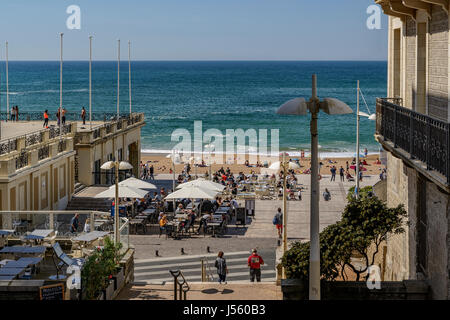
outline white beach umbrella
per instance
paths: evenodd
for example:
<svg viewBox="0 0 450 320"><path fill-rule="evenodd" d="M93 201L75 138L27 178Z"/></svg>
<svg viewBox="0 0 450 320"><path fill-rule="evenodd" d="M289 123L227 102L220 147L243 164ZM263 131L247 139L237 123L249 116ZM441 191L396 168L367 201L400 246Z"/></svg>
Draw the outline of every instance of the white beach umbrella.
<svg viewBox="0 0 450 320"><path fill-rule="evenodd" d="M129 187L139 189L156 189L158 188L154 185L145 181L132 177L129 178L120 182L119 185L121 187Z"/></svg>
<svg viewBox="0 0 450 320"><path fill-rule="evenodd" d="M273 163L269 166L269 169L274 170L280 170L281 168L281 162L278 161ZM293 162L288 162L288 168L289 170L294 169L292 170L300 169L300 167L297 163Z"/></svg>
<svg viewBox="0 0 450 320"><path fill-rule="evenodd" d="M179 199L214 199L215 197L218 193L218 191L207 190L197 186L189 186L182 188L170 194L165 198L166 200Z"/></svg>
<svg viewBox="0 0 450 320"><path fill-rule="evenodd" d="M186 187L195 186L199 187L203 189L220 192L224 190L226 186L211 181L200 178L195 180L191 181L178 185L176 189L181 189Z"/></svg>
<svg viewBox="0 0 450 320"><path fill-rule="evenodd" d="M148 191L142 190L141 189L124 186L122 186L117 189L119 189L119 193L118 197L121 198L141 198L145 197L148 193ZM115 196L115 184L108 189L96 195L95 198L114 198Z"/></svg>

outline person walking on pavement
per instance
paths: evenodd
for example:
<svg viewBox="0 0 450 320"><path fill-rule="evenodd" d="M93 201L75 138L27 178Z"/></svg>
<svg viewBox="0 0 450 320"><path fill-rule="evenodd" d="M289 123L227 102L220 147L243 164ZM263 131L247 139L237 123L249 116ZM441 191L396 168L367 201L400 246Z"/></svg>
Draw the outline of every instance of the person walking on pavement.
<svg viewBox="0 0 450 320"><path fill-rule="evenodd" d="M215 262L215 267L216 267L219 278L219 283L220 285L223 281L225 285L226 284L227 284L226 280L226 276L228 272L228 271L225 258L223 258L224 253L222 252L224 251L219 251L218 256Z"/></svg>
<svg viewBox="0 0 450 320"><path fill-rule="evenodd" d="M283 220L283 215L281 211L281 208L278 208L278 210L273 219L273 224L276 225L276 230L277 228L278 235L281 240L282 236Z"/></svg>
<svg viewBox="0 0 450 320"><path fill-rule="evenodd" d="M155 180L154 175L154 168L152 164L149 169L150 177L150 179Z"/></svg>
<svg viewBox="0 0 450 320"><path fill-rule="evenodd" d="M250 269L250 282L254 282L256 276L256 278L257 282L261 282L261 265L264 265L264 261L263 261L262 257L257 254L257 250L253 248L252 253L253 254L249 256L248 261L248 265Z"/></svg>
<svg viewBox="0 0 450 320"><path fill-rule="evenodd" d="M45 110L44 113L43 118L44 116L44 122L43 127L48 128L48 120L49 122L48 110Z"/></svg>
<svg viewBox="0 0 450 320"><path fill-rule="evenodd" d="M85 123L86 119L86 111L84 107L82 107L81 116L83 124L83 125L87 124Z"/></svg>
<svg viewBox="0 0 450 320"><path fill-rule="evenodd" d="M335 181L336 173L336 167L334 166L332 166L330 170L331 174L331 181Z"/></svg>
<svg viewBox="0 0 450 320"><path fill-rule="evenodd" d="M344 168L341 166L339 170L340 174L340 181L343 182L344 182Z"/></svg>

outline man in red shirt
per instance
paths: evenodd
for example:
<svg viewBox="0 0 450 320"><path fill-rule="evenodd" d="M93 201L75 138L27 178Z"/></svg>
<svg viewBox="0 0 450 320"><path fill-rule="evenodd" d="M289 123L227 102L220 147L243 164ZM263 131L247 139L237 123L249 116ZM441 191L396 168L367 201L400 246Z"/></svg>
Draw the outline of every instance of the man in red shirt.
<svg viewBox="0 0 450 320"><path fill-rule="evenodd" d="M262 258L262 257L257 254L257 250L253 248L252 253L252 254L248 259L248 265L250 269L250 281L254 283L255 275L256 277L257 282L261 282L261 273L260 266L265 264Z"/></svg>

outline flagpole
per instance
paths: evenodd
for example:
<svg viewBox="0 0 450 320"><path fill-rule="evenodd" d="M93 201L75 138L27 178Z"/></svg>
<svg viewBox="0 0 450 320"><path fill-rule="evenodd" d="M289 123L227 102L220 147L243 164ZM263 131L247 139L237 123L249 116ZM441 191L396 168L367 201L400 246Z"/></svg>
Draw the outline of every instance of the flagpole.
<svg viewBox="0 0 450 320"><path fill-rule="evenodd" d="M5 45L6 51L6 101L7 117L6 121L8 121L9 117L9 67L8 48L8 41L6 41L6 47Z"/></svg>
<svg viewBox="0 0 450 320"><path fill-rule="evenodd" d="M118 59L117 76L117 121L119 121L119 111L120 101L119 103L120 95L120 38L118 41Z"/></svg>
<svg viewBox="0 0 450 320"><path fill-rule="evenodd" d="M130 117L132 113L132 101L131 84L131 41L129 41L128 44L128 54L129 62L128 60L129 68L129 95L130 113Z"/></svg>
<svg viewBox="0 0 450 320"><path fill-rule="evenodd" d="M90 47L90 51L89 70L89 114L90 130L92 130L92 38L94 37L90 36L89 37Z"/></svg>
<svg viewBox="0 0 450 320"><path fill-rule="evenodd" d="M62 123L62 93L63 79L62 81L63 73L63 33L60 33L60 98L59 117L59 135L61 140L62 134L62 129L61 131Z"/></svg>

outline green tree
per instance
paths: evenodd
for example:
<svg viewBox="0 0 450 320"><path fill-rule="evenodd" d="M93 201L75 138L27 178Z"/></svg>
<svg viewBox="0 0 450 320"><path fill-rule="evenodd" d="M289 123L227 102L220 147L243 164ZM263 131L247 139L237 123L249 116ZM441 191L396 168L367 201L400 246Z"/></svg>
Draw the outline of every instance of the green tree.
<svg viewBox="0 0 450 320"><path fill-rule="evenodd" d="M403 223L406 212L402 205L395 208L388 208L384 202L375 197L361 196L360 199L351 198L342 215L342 219L338 222L325 228L320 234L321 268L321 275L323 279L334 280L340 275L346 281L345 269L346 265L355 272L359 281L361 274L365 273L370 265L374 264L376 254L379 252L379 246L386 238L388 234L396 234L404 232ZM282 259L282 264L285 269L288 278L307 280L309 272L309 257L310 247L309 242L297 242L286 252ZM351 257L356 254L362 256L366 265L361 269L357 268L351 261ZM374 249L373 254L368 254L372 244Z"/></svg>

